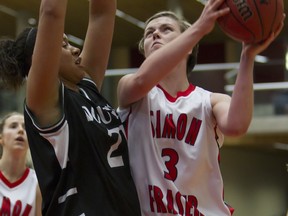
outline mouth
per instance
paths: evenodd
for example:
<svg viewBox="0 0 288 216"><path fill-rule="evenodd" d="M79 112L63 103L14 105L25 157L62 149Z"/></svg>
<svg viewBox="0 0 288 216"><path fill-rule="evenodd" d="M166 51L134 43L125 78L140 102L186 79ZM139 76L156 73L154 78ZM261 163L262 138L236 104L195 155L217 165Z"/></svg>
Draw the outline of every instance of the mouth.
<svg viewBox="0 0 288 216"><path fill-rule="evenodd" d="M23 137L18 137L17 136L16 141L23 142L25 141Z"/></svg>
<svg viewBox="0 0 288 216"><path fill-rule="evenodd" d="M152 47L157 46L161 46L163 44L159 42L154 42L152 45Z"/></svg>

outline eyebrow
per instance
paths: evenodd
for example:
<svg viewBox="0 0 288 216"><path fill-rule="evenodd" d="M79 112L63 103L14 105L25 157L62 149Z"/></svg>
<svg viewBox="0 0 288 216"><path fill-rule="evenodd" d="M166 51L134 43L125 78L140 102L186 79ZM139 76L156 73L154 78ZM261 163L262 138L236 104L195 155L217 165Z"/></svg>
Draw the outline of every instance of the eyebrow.
<svg viewBox="0 0 288 216"><path fill-rule="evenodd" d="M156 29L153 27L149 27L145 29L144 32L148 31L149 30Z"/></svg>
<svg viewBox="0 0 288 216"><path fill-rule="evenodd" d="M165 27L174 27L174 25L170 23L162 23L164 24L160 24L160 28ZM145 29L145 31L151 29L155 29L155 27L149 27Z"/></svg>

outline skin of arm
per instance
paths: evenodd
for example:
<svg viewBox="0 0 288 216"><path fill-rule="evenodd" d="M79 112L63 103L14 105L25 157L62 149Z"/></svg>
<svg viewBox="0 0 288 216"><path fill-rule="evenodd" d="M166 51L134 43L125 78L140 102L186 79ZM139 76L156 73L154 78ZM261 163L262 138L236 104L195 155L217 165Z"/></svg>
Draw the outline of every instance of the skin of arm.
<svg viewBox="0 0 288 216"><path fill-rule="evenodd" d="M211 98L211 102L213 109L213 113L216 119L219 128L223 133L224 135L231 136L240 136L244 135L247 131L251 122L253 114L254 99L253 84L253 78L254 60L257 54L258 54L265 50L280 33L284 25L285 14L283 14L283 22L281 22L276 32L272 33L268 39L261 43L256 44L252 44L242 43L242 51L241 53L239 70L236 81L234 89L231 98L227 95L216 93L212 93Z"/></svg>
<svg viewBox="0 0 288 216"><path fill-rule="evenodd" d="M37 186L36 197L36 216L42 216L42 196L40 190L39 185Z"/></svg>
<svg viewBox="0 0 288 216"><path fill-rule="evenodd" d="M113 35L114 29L115 18L116 8L116 0L90 0L89 22L83 49L80 56L82 59L81 65L85 67L86 71L92 79L96 84L100 91L102 84L107 66L110 53Z"/></svg>
<svg viewBox="0 0 288 216"><path fill-rule="evenodd" d="M61 58L65 16L66 12L67 0L42 0L40 7L38 28L36 41L32 58L32 62L27 81L26 102L28 106L32 111L36 117L40 125L50 125L54 123L60 118L59 97L58 93L59 89L59 84L58 75Z"/></svg>

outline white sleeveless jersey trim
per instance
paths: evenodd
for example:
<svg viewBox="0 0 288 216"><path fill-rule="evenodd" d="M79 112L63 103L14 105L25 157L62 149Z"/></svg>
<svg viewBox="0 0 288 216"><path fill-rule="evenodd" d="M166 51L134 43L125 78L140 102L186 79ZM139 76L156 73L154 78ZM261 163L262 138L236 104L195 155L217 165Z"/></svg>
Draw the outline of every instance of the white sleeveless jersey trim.
<svg viewBox="0 0 288 216"><path fill-rule="evenodd" d="M176 98L172 97L159 86L153 88L146 97L136 103L132 107L125 109L118 109L122 121L128 122L128 141L130 161L133 177L137 188L143 215L170 215L178 215L192 213L195 215L199 212L204 215L213 216L231 215L228 208L223 201L223 183L218 163L219 149L224 140L222 133L217 130L218 144L215 135L216 122L213 116L210 98L211 92L205 90L201 88L190 85L188 91L180 92ZM194 208L186 204L190 202L194 203Z"/></svg>
<svg viewBox="0 0 288 216"><path fill-rule="evenodd" d="M39 133L41 136L48 140L51 145L53 146L55 153L55 154L62 169L66 168L67 163L69 159L68 158L69 138L69 129L68 124L66 119L62 124L62 127L57 130L58 131L47 133Z"/></svg>
<svg viewBox="0 0 288 216"><path fill-rule="evenodd" d="M4 176L1 171L0 178L0 212L5 215L9 213L9 215L13 215L13 211L19 212L21 213L16 215L24 215L35 216L36 212L36 194L38 183L36 175L34 170L27 168L27 169L21 178L17 181L13 183L9 182Z"/></svg>

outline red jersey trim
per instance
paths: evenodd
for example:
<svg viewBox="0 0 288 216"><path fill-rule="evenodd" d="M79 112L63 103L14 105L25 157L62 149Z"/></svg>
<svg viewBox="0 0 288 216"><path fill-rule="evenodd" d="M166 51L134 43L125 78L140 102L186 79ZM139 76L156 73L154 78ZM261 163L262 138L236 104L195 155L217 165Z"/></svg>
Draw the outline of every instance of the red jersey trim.
<svg viewBox="0 0 288 216"><path fill-rule="evenodd" d="M3 174L1 170L0 173L0 178L4 183L6 185L10 188L13 188L19 185L24 182L24 181L27 177L30 171L29 168L26 168L26 169L23 174L21 178L14 182L10 182Z"/></svg>
<svg viewBox="0 0 288 216"><path fill-rule="evenodd" d="M130 110L128 115L125 121L123 122L126 136L127 142L128 145L128 134L129 120L130 117L132 112L132 108L130 106Z"/></svg>
<svg viewBox="0 0 288 216"><path fill-rule="evenodd" d="M186 90L177 92L177 93L176 97L171 96L169 93L158 84L157 87L161 89L165 95L165 96L170 102L174 102L180 97L187 96L192 92L194 91L196 87L192 84L190 83L187 89Z"/></svg>

